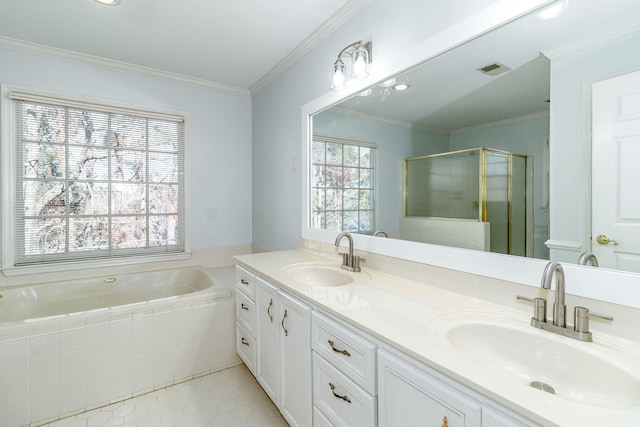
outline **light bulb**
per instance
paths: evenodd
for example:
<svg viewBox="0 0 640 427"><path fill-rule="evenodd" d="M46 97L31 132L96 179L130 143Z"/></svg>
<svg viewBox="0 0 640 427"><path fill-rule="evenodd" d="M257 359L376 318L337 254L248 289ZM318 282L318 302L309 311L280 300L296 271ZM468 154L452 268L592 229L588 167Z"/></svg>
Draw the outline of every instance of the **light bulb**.
<svg viewBox="0 0 640 427"><path fill-rule="evenodd" d="M333 68L332 79L332 88L338 90L345 89L345 82L346 78L345 73L345 66L343 61L339 57L334 64Z"/></svg>
<svg viewBox="0 0 640 427"><path fill-rule="evenodd" d="M353 76L358 79L363 79L368 77L367 67L368 61L368 53L366 49L362 44L354 52L352 57L353 59Z"/></svg>

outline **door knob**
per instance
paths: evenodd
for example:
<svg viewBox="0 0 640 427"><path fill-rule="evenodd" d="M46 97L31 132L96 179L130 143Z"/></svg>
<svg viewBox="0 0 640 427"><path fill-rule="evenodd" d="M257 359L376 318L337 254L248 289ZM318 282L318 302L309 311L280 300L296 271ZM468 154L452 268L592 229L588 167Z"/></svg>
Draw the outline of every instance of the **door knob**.
<svg viewBox="0 0 640 427"><path fill-rule="evenodd" d="M615 245L616 245L620 244L616 241L609 238L608 236L604 235L599 235L596 237L596 241L598 244L605 245L611 243Z"/></svg>

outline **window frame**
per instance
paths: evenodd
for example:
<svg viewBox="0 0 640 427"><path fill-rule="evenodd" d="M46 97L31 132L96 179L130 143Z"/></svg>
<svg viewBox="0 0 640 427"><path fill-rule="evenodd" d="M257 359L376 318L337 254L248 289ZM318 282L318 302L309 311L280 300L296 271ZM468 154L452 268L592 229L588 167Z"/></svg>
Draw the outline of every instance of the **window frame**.
<svg viewBox="0 0 640 427"><path fill-rule="evenodd" d="M340 138L317 133L311 135L311 143L309 149L309 189L308 210L309 214L308 221L310 228L314 228L313 221L313 217L314 213L312 205L313 195L313 165L313 145L316 140L325 143L330 143L363 147L372 149L373 157L370 161L370 167L361 169L372 169L371 186L372 197L371 204L371 222L370 230L360 230L348 231L353 233L368 234L373 234L377 229L379 209L378 204L378 192L379 185L378 181L379 169L378 159L379 155L379 148L378 143L374 142L345 138ZM318 228L316 229L337 232L341 232L345 230L330 230L326 228ZM339 212L343 212L343 220L345 210L343 207ZM343 191L349 188L341 187ZM340 167L345 167L343 163ZM358 187L359 191L362 188Z"/></svg>
<svg viewBox="0 0 640 427"><path fill-rule="evenodd" d="M191 255L189 216L190 197L189 152L189 115L184 112L93 98L83 97L7 84L0 84L0 122L2 129L0 136L0 163L2 170L0 177L1 186L0 209L2 213L0 228L0 237L2 241L0 248L0 269L5 276L94 268L118 266L164 261L189 259ZM102 111L136 115L153 119L164 117L180 118L183 123L183 145L182 149L183 163L182 189L183 195L182 220L183 228L183 251L162 253L132 254L126 253L121 256L107 257L90 257L67 260L16 265L14 224L16 219L14 212L16 203L14 191L18 182L16 167L17 150L15 133L18 128L16 122L16 102L10 97L14 93L44 99L58 100L62 104L95 109Z"/></svg>

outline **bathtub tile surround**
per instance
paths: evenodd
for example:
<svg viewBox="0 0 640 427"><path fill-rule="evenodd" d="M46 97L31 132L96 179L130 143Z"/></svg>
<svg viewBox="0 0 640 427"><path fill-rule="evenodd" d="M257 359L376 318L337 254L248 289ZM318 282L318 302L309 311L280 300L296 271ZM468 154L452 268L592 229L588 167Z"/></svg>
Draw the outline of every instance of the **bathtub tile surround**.
<svg viewBox="0 0 640 427"><path fill-rule="evenodd" d="M158 303L134 305L119 309L103 310L30 322L13 322L0 325L0 424L10 426L40 425L147 393L200 376L241 364L234 350L234 304L231 291L217 277L233 274L234 266L207 270L214 276L214 286L202 293L166 299Z"/></svg>
<svg viewBox="0 0 640 427"><path fill-rule="evenodd" d="M143 427L225 426L229 425L273 427L284 427L288 425L244 365L235 367L197 378L130 399L53 422L42 427L89 427L123 425Z"/></svg>

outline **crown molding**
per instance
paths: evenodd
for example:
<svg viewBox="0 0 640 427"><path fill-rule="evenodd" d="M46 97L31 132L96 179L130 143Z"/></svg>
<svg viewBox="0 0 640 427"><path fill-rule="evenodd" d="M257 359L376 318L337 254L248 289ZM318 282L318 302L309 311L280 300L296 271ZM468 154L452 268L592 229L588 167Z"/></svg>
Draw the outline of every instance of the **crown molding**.
<svg viewBox="0 0 640 427"><path fill-rule="evenodd" d="M320 26L290 52L249 89L252 96L256 95L275 79L303 57L323 40L333 33L337 29L353 17L369 4L371 0L351 0L330 17Z"/></svg>
<svg viewBox="0 0 640 427"><path fill-rule="evenodd" d="M367 6L371 0L350 0L290 52L249 89L185 75L92 55L16 39L0 36L0 48L23 52L66 60L82 64L149 77L161 80L193 86L241 96L251 96L257 94L337 29Z"/></svg>
<svg viewBox="0 0 640 427"><path fill-rule="evenodd" d="M446 135L450 135L484 129L503 125L524 120L528 120L533 118L546 116L550 115L548 111L533 113L522 116L506 119L458 129L452 131L448 131L422 126L405 121L387 118L338 107L334 107L323 112L327 113L360 118L372 120L392 125L426 131Z"/></svg>
<svg viewBox="0 0 640 427"><path fill-rule="evenodd" d="M6 37L0 35L0 48L23 52L66 60L86 65L112 70L124 72L171 82L183 84L241 96L250 96L251 94L247 88L220 83L198 78L160 70L152 68L82 53Z"/></svg>
<svg viewBox="0 0 640 427"><path fill-rule="evenodd" d="M451 131L451 135L462 133L495 127L504 125L524 120L527 120L539 117L549 116L549 111L541 111L543 112L532 113L521 116L500 120L467 127L462 128Z"/></svg>
<svg viewBox="0 0 640 427"><path fill-rule="evenodd" d="M366 119L396 126L426 131L449 136L450 132L418 125L405 121L383 117L338 107L334 107L330 109L322 112L324 113L335 114Z"/></svg>
<svg viewBox="0 0 640 427"><path fill-rule="evenodd" d="M622 25L610 31L590 37L564 47L542 51L543 55L550 59L552 59L590 47L602 43L612 40L616 38L640 31L640 19L636 19L624 25Z"/></svg>

